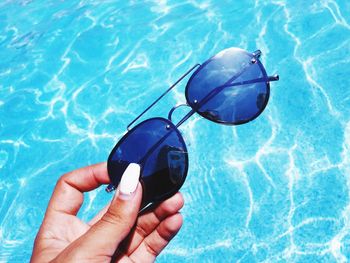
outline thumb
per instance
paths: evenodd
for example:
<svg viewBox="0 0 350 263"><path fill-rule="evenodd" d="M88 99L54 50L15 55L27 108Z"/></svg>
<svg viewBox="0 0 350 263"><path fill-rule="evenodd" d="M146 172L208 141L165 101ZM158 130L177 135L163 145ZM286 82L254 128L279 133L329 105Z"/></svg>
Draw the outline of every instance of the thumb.
<svg viewBox="0 0 350 263"><path fill-rule="evenodd" d="M83 236L81 241L84 247L87 246L88 250L93 253L97 253L112 256L120 243L124 240L131 230L135 223L138 215L142 197L142 188L139 182L140 170L140 166L132 162L127 168L124 173L118 188L109 208L100 220L92 226L88 232Z"/></svg>

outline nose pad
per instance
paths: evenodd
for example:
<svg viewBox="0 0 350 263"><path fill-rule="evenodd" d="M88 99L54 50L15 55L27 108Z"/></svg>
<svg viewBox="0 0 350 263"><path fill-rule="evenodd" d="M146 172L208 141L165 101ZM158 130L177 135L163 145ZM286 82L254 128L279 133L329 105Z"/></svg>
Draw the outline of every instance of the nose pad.
<svg viewBox="0 0 350 263"><path fill-rule="evenodd" d="M167 155L168 164L169 170L169 177L172 183L176 185L179 185L183 180L183 175L185 174L184 169L185 171L184 163L185 165L185 154L183 151L177 150L170 150Z"/></svg>
<svg viewBox="0 0 350 263"><path fill-rule="evenodd" d="M159 185L163 186L168 185L166 191L169 191L173 186L177 186L182 184L184 178L185 173L186 157L187 152L186 152L181 149L174 146L167 146L169 145L163 147L159 154L158 159L159 170L164 173L161 175L163 183Z"/></svg>
<svg viewBox="0 0 350 263"><path fill-rule="evenodd" d="M154 201L165 200L165 199L160 198L165 196L169 197L169 193L174 194L182 185L185 179L187 173L186 169L187 161L187 152L180 148L173 146L166 145L161 148L158 155L157 160L152 169L152 173L145 177L140 179L143 187L143 203L147 204Z"/></svg>

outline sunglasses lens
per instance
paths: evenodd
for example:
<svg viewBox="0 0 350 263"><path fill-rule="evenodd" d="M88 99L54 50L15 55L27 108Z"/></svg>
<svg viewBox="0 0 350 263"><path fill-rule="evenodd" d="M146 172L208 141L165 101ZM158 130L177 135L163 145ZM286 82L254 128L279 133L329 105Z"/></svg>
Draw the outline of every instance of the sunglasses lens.
<svg viewBox="0 0 350 263"><path fill-rule="evenodd" d="M143 207L150 203L164 200L177 192L184 182L187 174L188 166L188 156L186 146L182 137L178 130L169 120L161 118L153 118L145 121L136 126L125 135L118 143L112 151L108 159L108 172L112 183L116 186L119 184L121 177L129 163L137 163L141 165L141 175L140 180L143 186L143 198L142 205Z"/></svg>
<svg viewBox="0 0 350 263"><path fill-rule="evenodd" d="M201 115L206 118L215 122L229 124L241 124L252 120L258 116L263 111L267 104L269 96L269 86L266 72L262 64L258 59L254 59L253 55L243 50L235 48L229 48L219 53L204 63L192 76L188 82L186 89L186 96L188 104Z"/></svg>

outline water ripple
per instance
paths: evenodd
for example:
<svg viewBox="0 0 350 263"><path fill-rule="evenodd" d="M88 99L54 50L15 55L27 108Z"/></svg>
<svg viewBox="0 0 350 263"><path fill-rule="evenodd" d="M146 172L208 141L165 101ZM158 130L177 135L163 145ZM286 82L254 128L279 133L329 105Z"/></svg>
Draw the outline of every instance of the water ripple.
<svg viewBox="0 0 350 263"><path fill-rule="evenodd" d="M236 46L252 51L259 49L263 51L262 60L270 74L278 72L282 79L272 85L270 102L264 113L252 123L235 127L219 126L193 115L180 129L187 143L190 159L189 175L182 189L185 199L183 229L159 258L159 262L279 262L347 262L350 254L350 118L350 91L348 87L350 28L350 7L347 1L259 1L165 1L127 2L80 0L59 3L50 1L26 1L1 1L0 8L0 95L0 261L11 262L29 261L33 239L41 221L53 187L61 174L85 165L106 160L110 150L123 134L128 123L193 65L200 63L224 48ZM178 103L184 103L185 79L145 117L166 116L171 107ZM84 219L90 218L109 200L102 190L89 193L80 216ZM173 118L179 118L187 111L179 109Z"/></svg>

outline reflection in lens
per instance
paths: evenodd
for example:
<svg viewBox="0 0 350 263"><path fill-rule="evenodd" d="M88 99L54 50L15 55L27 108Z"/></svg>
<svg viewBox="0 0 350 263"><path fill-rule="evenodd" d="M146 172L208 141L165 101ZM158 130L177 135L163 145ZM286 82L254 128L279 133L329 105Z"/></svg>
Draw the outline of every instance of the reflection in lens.
<svg viewBox="0 0 350 263"><path fill-rule="evenodd" d="M142 122L126 134L118 143L111 153L108 160L108 172L112 183L116 186L119 184L121 177L129 163L138 163L142 167L140 180L143 186L143 196L142 205L143 207L150 203L158 201L164 200L177 192L182 185L187 175L188 163L188 156L186 147L182 137L178 130L171 122L166 119L160 118L154 118Z"/></svg>
<svg viewBox="0 0 350 263"><path fill-rule="evenodd" d="M188 104L201 115L206 118L215 122L230 124L239 124L247 122L257 117L264 109L267 103L269 96L269 86L267 83L267 75L262 65L258 59L254 64L252 61L253 55L236 48L230 48L221 52L204 63L193 75L188 82L186 89L186 96Z"/></svg>

